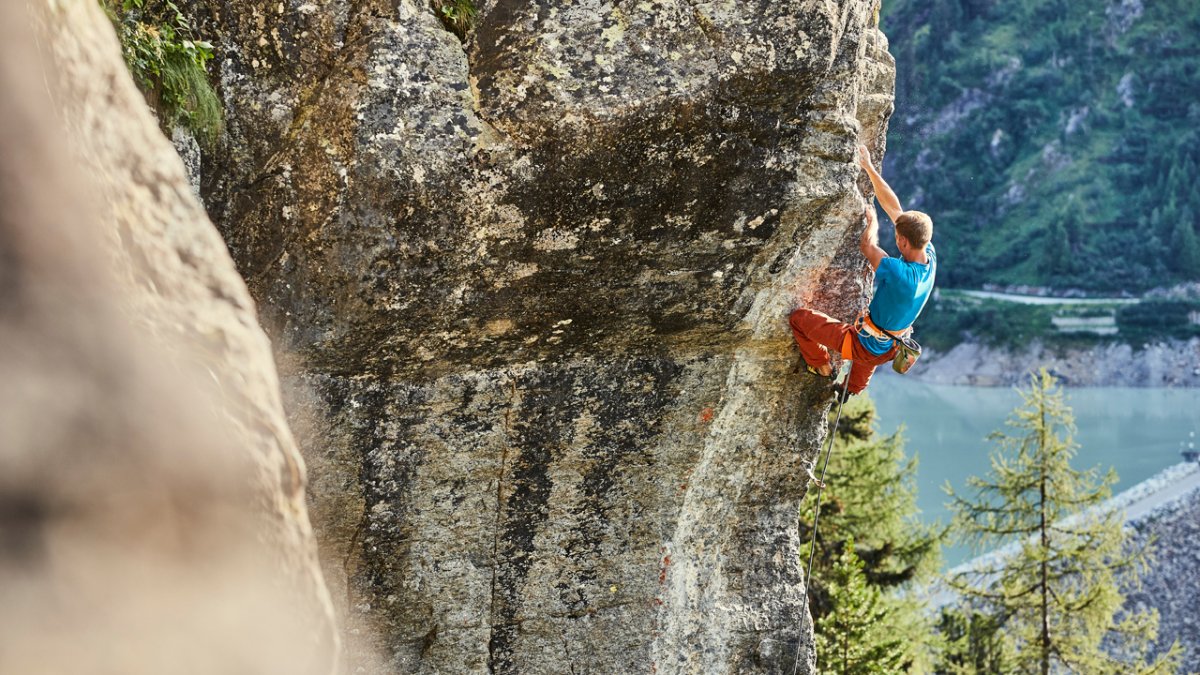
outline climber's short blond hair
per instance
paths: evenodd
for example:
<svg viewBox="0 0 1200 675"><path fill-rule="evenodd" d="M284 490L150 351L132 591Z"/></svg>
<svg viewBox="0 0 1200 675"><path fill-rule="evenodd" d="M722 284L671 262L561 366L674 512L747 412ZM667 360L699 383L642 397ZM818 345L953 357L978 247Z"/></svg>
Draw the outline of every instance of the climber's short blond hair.
<svg viewBox="0 0 1200 675"><path fill-rule="evenodd" d="M919 250L923 250L931 241L933 228L932 220L927 214L917 211L905 211L896 218L895 223L897 235L904 237L910 245Z"/></svg>

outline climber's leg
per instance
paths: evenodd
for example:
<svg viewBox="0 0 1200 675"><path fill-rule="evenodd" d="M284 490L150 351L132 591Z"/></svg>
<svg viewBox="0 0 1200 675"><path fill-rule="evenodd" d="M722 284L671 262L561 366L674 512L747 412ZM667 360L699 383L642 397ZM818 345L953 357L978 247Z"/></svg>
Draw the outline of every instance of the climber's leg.
<svg viewBox="0 0 1200 675"><path fill-rule="evenodd" d="M876 367L875 365L863 360L853 361L849 375L848 390L849 394L858 394L865 390Z"/></svg>
<svg viewBox="0 0 1200 675"><path fill-rule="evenodd" d="M844 339L847 332L854 331L850 324L838 321L820 312L801 308L791 313L789 320L795 340L806 363L824 373L826 369L831 367L829 354L826 349L839 353Z"/></svg>
<svg viewBox="0 0 1200 675"><path fill-rule="evenodd" d="M860 393L867 388L872 375L876 367L892 360L899 348L894 345L885 353L881 355L876 355L865 348L857 339L853 339L851 344L852 350L852 359L853 363L849 374L848 389L849 393L854 394Z"/></svg>

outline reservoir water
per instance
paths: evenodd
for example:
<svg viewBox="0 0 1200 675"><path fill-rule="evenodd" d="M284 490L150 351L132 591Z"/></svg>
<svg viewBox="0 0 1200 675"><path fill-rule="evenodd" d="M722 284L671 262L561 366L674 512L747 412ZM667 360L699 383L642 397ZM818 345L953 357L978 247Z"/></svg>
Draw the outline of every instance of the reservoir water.
<svg viewBox="0 0 1200 675"><path fill-rule="evenodd" d="M926 384L879 369L868 390L877 406L880 432L889 435L903 424L906 454L918 456L917 479L917 501L923 520L949 522L950 516L942 486L948 482L958 491L965 492L968 475L984 476L990 468L989 453L994 446L985 439L988 434L1004 427L1011 410L1021 402L1018 393L1010 387L990 388ZM1119 474L1119 483L1112 488L1115 494L1180 461L1181 444L1192 442L1200 449L1200 389L1067 388L1067 401L1074 411L1078 432L1074 438L1080 447L1072 466L1079 468L1099 467L1104 471L1113 466ZM966 547L947 545L942 552L948 568L972 556Z"/></svg>

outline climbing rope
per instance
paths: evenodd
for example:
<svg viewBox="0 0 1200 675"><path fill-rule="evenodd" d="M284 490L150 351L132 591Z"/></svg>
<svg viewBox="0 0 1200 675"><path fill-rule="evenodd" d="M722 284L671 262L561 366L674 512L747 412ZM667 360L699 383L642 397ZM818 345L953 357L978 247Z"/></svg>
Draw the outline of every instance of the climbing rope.
<svg viewBox="0 0 1200 675"><path fill-rule="evenodd" d="M808 472L817 488L817 494L810 546L810 554L802 586L803 600L802 611L809 611L809 602L808 589L815 557L820 508L822 500L827 469L838 427L847 396L850 376L848 371L844 378L841 392L837 397L838 405L834 423L830 429L819 478L813 475L810 468ZM862 293L860 297L860 315L869 303L871 285L867 277L870 269L869 265L863 268ZM792 674L797 674L802 644L798 638ZM868 199L868 208L874 208L873 204ZM817 655L814 656L814 666L815 668Z"/></svg>
<svg viewBox="0 0 1200 675"><path fill-rule="evenodd" d="M802 611L808 611L808 582L811 577L816 548L816 540L820 509L825 483L825 478L834 440L848 391L849 373L845 377L841 393L838 397L838 406L834 424L830 430L820 476L815 482L818 488L810 546L810 555L802 587L803 599ZM792 675L797 673L801 647L801 643L798 639Z"/></svg>

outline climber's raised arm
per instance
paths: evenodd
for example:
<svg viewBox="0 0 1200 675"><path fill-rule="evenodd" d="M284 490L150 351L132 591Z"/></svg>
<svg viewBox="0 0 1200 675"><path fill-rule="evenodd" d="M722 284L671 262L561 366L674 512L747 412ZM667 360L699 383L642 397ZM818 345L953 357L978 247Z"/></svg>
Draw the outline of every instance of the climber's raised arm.
<svg viewBox="0 0 1200 675"><path fill-rule="evenodd" d="M875 169L872 163L870 153L865 145L858 145L858 164L866 171L873 185L879 204L894 222L903 212L903 208L894 192L883 178Z"/></svg>
<svg viewBox="0 0 1200 675"><path fill-rule="evenodd" d="M865 223L860 240L860 250L872 268L874 293L867 311L855 322L840 321L817 310L802 307L794 310L789 317L789 324L808 373L829 382L835 371L831 359L834 354L854 362L842 392L859 393L868 385L871 374L878 365L891 360L898 371L904 372L919 352L919 346L907 336L933 289L937 265L936 252L932 243L933 223L927 214L916 211L904 211L894 193L871 164L870 154L865 146L860 146L857 153L860 166L868 172L881 205L896 224L895 241L900 257L890 257L879 245L879 228L875 204L870 200L863 202Z"/></svg>
<svg viewBox="0 0 1200 675"><path fill-rule="evenodd" d="M878 222L873 205L867 203L865 209L865 216L867 224L860 238L860 249L871 265L872 270L876 270L887 253L879 246L878 231Z"/></svg>

